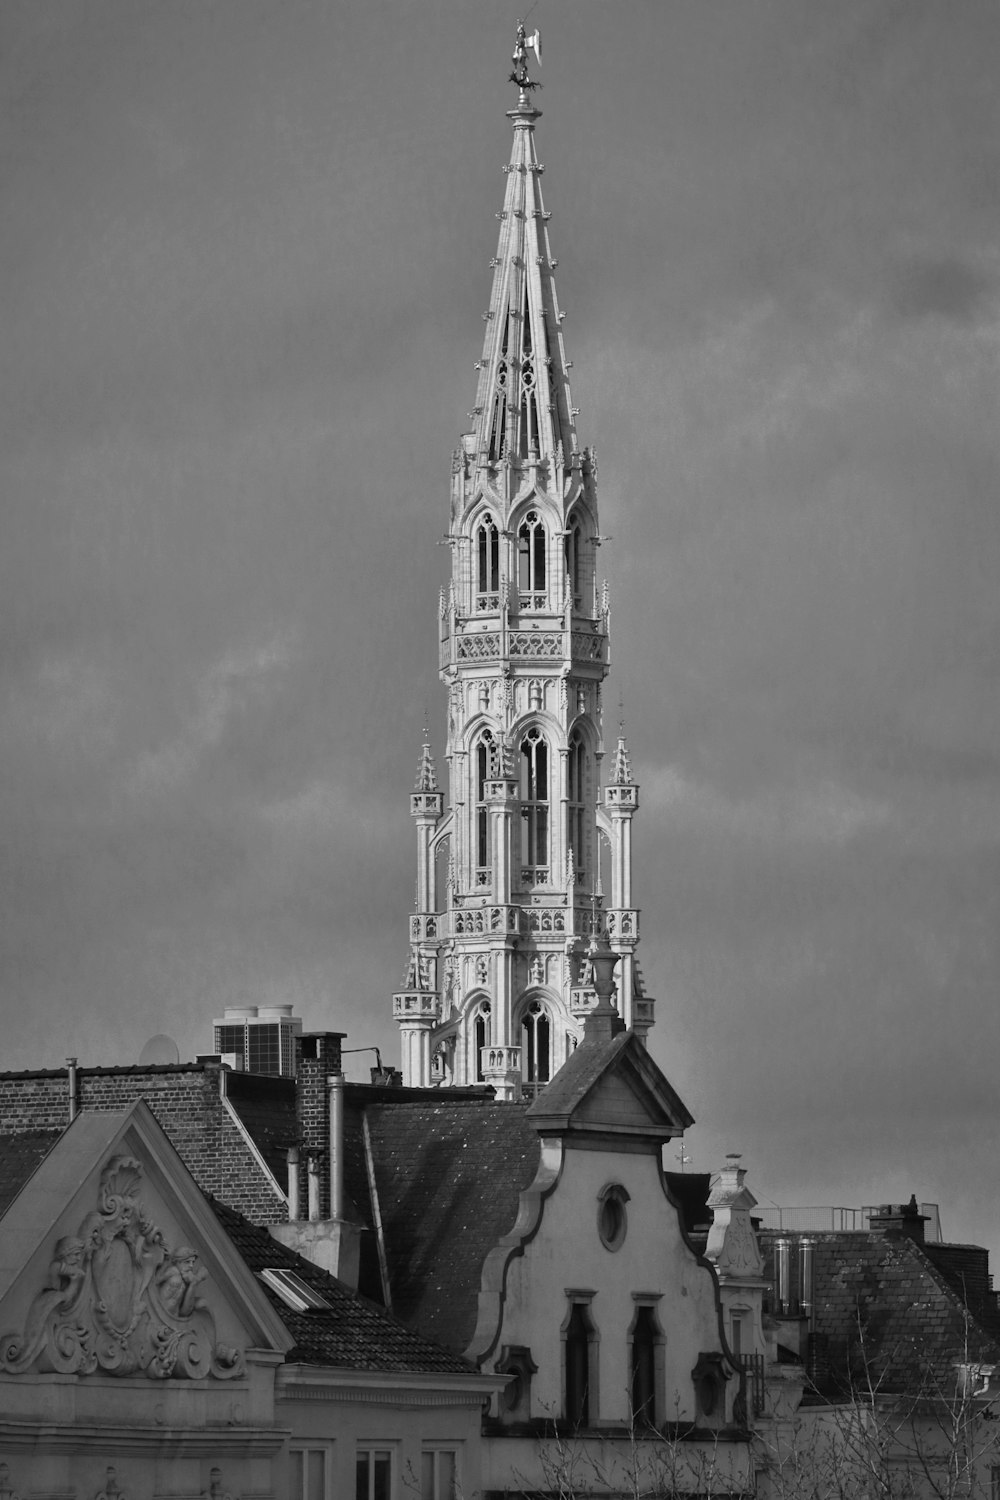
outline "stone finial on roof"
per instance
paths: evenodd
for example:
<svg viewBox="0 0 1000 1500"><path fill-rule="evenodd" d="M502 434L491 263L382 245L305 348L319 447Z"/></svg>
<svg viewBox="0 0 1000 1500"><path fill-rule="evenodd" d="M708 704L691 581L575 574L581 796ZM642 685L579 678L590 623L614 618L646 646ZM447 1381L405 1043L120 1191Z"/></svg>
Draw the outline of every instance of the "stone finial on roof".
<svg viewBox="0 0 1000 1500"><path fill-rule="evenodd" d="M627 746L624 731L624 724L621 724L613 762L611 781L611 785L626 786L634 785Z"/></svg>
<svg viewBox="0 0 1000 1500"><path fill-rule="evenodd" d="M434 792L438 791L436 774L430 745L426 737L422 747L414 790L418 792Z"/></svg>

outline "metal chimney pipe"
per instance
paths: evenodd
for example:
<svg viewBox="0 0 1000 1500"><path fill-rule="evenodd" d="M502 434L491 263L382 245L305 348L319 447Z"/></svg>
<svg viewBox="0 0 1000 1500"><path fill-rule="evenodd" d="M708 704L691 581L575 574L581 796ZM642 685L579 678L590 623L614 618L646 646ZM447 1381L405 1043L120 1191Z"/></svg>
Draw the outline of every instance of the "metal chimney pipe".
<svg viewBox="0 0 1000 1500"><path fill-rule="evenodd" d="M299 1152L297 1147L289 1147L287 1153L288 1183L288 1215L290 1223L296 1221L300 1218L299 1185Z"/></svg>
<svg viewBox="0 0 1000 1500"><path fill-rule="evenodd" d="M790 1242L786 1239L778 1239L775 1243L777 1292L778 1310L782 1316L788 1316L790 1311Z"/></svg>
<svg viewBox="0 0 1000 1500"><path fill-rule="evenodd" d="M807 1319L811 1328L813 1307L813 1274L814 1242L809 1239L804 1239L799 1242L798 1251L799 1265L800 1309L801 1315Z"/></svg>
<svg viewBox="0 0 1000 1500"><path fill-rule="evenodd" d="M68 1070L68 1118L71 1124L79 1112L78 1091L78 1073L76 1057L69 1057L66 1059Z"/></svg>
<svg viewBox="0 0 1000 1500"><path fill-rule="evenodd" d="M330 1172L330 1219L341 1221L344 1217L344 1078L342 1071L328 1075L327 1081L329 1104Z"/></svg>

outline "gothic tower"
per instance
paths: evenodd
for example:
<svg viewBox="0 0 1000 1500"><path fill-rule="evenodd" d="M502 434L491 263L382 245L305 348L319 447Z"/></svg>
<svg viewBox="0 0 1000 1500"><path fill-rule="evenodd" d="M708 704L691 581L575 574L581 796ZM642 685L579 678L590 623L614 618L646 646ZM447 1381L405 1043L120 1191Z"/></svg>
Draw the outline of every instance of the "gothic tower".
<svg viewBox="0 0 1000 1500"><path fill-rule="evenodd" d="M586 948L597 930L617 955L618 1008L627 1025L644 1037L652 1023L653 1001L644 995L635 955L639 926L631 888L631 825L639 800L622 735L602 792L602 684L609 670L608 593L596 576L600 537L594 449L580 448L559 310L534 134L538 117L527 67L528 39L520 23L511 78L518 90L501 223L471 427L453 456L450 524L451 578L440 599L440 675L448 690L448 811L438 787L430 746L425 742L411 804L418 840L416 909L410 920L410 960L403 991L393 997L407 1084L490 1082L504 1100L544 1085L573 1049L595 1000Z"/></svg>

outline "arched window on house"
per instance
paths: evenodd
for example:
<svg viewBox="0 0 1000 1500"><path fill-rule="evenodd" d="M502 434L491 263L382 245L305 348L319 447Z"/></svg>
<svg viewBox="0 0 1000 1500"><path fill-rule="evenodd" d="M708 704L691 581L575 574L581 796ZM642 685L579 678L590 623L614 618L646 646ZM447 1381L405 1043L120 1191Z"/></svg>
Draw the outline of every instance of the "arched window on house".
<svg viewBox="0 0 1000 1500"><path fill-rule="evenodd" d="M583 597L582 562L582 528L579 515L575 512L569 520L564 539L564 543L567 589L571 597L574 609L581 609Z"/></svg>
<svg viewBox="0 0 1000 1500"><path fill-rule="evenodd" d="M491 611L499 608L499 587L500 565L499 530L493 518L487 515L476 531L477 556L476 593L476 609L482 611Z"/></svg>
<svg viewBox="0 0 1000 1500"><path fill-rule="evenodd" d="M546 604L546 534L544 524L536 511L529 511L518 529L518 587L520 607L527 610L544 609Z"/></svg>
<svg viewBox="0 0 1000 1500"><path fill-rule="evenodd" d="M597 1344L598 1338L588 1299L573 1297L569 1315L562 1329L564 1348L564 1419L576 1430L595 1424L599 1417Z"/></svg>
<svg viewBox="0 0 1000 1500"><path fill-rule="evenodd" d="M522 832L522 882L529 884L545 884L548 879L549 851L549 787L548 744L538 728L530 728L523 737L520 747L520 764L519 785Z"/></svg>
<svg viewBox="0 0 1000 1500"><path fill-rule="evenodd" d="M475 854L476 864L475 881L476 885L488 886L491 882L491 850L489 805L486 799L486 786L491 776L494 750L494 739L491 731L485 730L481 736L475 749L475 825L476 847Z"/></svg>
<svg viewBox="0 0 1000 1500"><path fill-rule="evenodd" d="M587 854L586 833L587 773L588 769L585 737L578 727L570 736L567 767L567 835L568 847L572 850L574 871L578 881L585 875Z"/></svg>
<svg viewBox="0 0 1000 1500"><path fill-rule="evenodd" d="M662 1334L658 1324L655 1307L650 1303L640 1304L636 1308L630 1334L631 1411L634 1423L640 1427L657 1425L662 1404L660 1388L662 1384Z"/></svg>
<svg viewBox="0 0 1000 1500"><path fill-rule="evenodd" d="M551 1074L551 1025L547 1009L538 999L529 1002L521 1022L522 1038L522 1079L526 1093L535 1093L549 1081Z"/></svg>
<svg viewBox="0 0 1000 1500"><path fill-rule="evenodd" d="M483 1082L485 1078L483 1066L483 1052L491 1043L491 1003L487 1000L483 1000L478 1008L475 1017L473 1030L475 1051L475 1077L478 1082Z"/></svg>

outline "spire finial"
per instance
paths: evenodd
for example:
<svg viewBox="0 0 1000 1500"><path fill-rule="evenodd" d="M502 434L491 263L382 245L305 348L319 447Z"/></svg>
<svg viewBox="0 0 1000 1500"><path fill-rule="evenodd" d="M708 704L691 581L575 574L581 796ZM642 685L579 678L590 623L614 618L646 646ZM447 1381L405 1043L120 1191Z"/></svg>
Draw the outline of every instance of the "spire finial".
<svg viewBox="0 0 1000 1500"><path fill-rule="evenodd" d="M530 36L526 32L525 22L519 19L516 24L516 35L515 48L512 55L513 69L509 76L511 81L517 85L520 91L519 106L523 107L530 106L530 92L541 86L537 81L533 81L528 74L527 57L528 47L534 52L537 62L541 64L540 32L536 29Z"/></svg>

